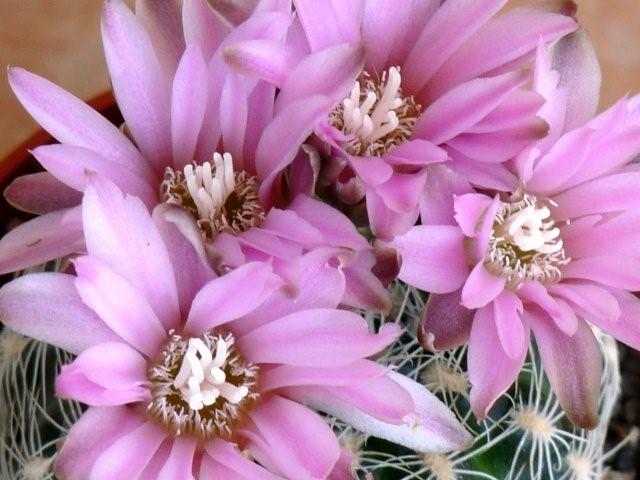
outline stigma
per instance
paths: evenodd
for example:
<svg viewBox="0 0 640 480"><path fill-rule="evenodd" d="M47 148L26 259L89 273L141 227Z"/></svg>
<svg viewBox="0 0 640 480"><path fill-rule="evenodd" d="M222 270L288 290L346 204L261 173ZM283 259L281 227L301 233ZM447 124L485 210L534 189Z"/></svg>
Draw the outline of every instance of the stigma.
<svg viewBox="0 0 640 480"><path fill-rule="evenodd" d="M216 152L213 156L213 163L205 161L202 165L189 164L179 171L167 166L160 190L162 200L166 203L179 206L190 212L195 219L205 239L211 241L222 232L237 234L260 225L265 217L265 213L259 201L259 184L256 177L244 171L235 172L232 157L229 153L220 154Z"/></svg>
<svg viewBox="0 0 640 480"><path fill-rule="evenodd" d="M348 153L361 156L380 156L400 144L408 140L411 135L422 107L416 103L413 97L404 97L402 90L402 79L399 67L392 67L375 80L367 71L356 82L349 95L330 115L331 124L350 138L346 145Z"/></svg>
<svg viewBox="0 0 640 480"><path fill-rule="evenodd" d="M565 253L560 229L553 218L550 208L542 201L530 194L524 194L521 200L502 204L495 216L487 254L485 260L485 266L496 275L505 277L509 286L516 288L526 281L538 281L545 284L558 283L561 279L562 273L561 269L570 262Z"/></svg>

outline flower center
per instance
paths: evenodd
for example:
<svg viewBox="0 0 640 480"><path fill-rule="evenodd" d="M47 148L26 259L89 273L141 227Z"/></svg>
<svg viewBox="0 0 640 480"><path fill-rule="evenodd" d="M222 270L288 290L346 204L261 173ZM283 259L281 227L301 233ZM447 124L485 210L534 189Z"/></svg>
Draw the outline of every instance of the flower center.
<svg viewBox="0 0 640 480"><path fill-rule="evenodd" d="M497 275L506 277L508 285L516 287L525 281L532 280L544 283L555 283L561 280L561 267L569 263L570 259L566 257L559 229L552 218L550 209L533 195L525 194L521 201L510 203L503 203L495 217L485 264L488 269Z"/></svg>
<svg viewBox="0 0 640 480"><path fill-rule="evenodd" d="M245 171L234 172L232 156L226 152L223 156L216 152L213 157L214 165L207 161L201 165L189 164L181 171L177 171L170 167L166 168L164 180L161 185L161 197L163 202L181 206L190 212L195 218L205 239L211 241L221 232L236 234L260 225L265 217L265 213L259 201L259 184L256 177L248 175Z"/></svg>
<svg viewBox="0 0 640 480"><path fill-rule="evenodd" d="M394 147L408 140L414 128L421 110L421 105L417 104L412 96L408 97L403 96L401 85L401 76L399 67L392 67L378 78L373 78L369 73L364 72L351 91L350 95L330 113L330 120L332 125L346 135L352 137L347 143L346 149L351 155L366 156L380 156Z"/></svg>
<svg viewBox="0 0 640 480"><path fill-rule="evenodd" d="M209 332L198 338L185 339L179 335L173 334L161 353L157 362L149 371L152 399L148 406L148 412L152 419L163 425L176 435L193 435L207 440L215 438L231 439L234 427L240 423L248 409L254 404L258 397L256 390L258 367L243 360L234 347L235 340L232 334L218 335Z"/></svg>

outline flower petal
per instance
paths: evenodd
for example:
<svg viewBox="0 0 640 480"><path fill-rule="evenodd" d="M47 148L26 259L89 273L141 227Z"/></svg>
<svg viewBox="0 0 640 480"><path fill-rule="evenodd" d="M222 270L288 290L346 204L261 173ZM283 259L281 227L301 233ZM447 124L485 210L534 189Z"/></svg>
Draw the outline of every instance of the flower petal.
<svg viewBox="0 0 640 480"><path fill-rule="evenodd" d="M193 44L186 49L177 68L172 89L171 112L171 132L173 163L174 168L180 168L193 161L200 131L206 110L207 94L207 67L201 51L197 45Z"/></svg>
<svg viewBox="0 0 640 480"><path fill-rule="evenodd" d="M399 274L400 279L416 287L431 293L448 293L460 289L469 274L463 247L463 235L459 228L454 226L447 226L423 225L411 228L407 233L396 238L392 243L402 257L402 262Z"/></svg>
<svg viewBox="0 0 640 480"><path fill-rule="evenodd" d="M193 300L184 331L194 334L200 334L212 328L237 319L257 309L279 286L271 266L266 263L255 262L246 264L219 278L212 280L199 291Z"/></svg>
<svg viewBox="0 0 640 480"><path fill-rule="evenodd" d="M430 294L426 306L420 321L418 333L419 341L425 348L441 350L446 350L459 347L468 340L471 329L472 322L475 312L464 307L460 303L460 290L452 293L442 295Z"/></svg>
<svg viewBox="0 0 640 480"><path fill-rule="evenodd" d="M504 291L506 281L504 277L494 275L488 271L482 262L479 262L469 275L462 289L461 300L462 305L470 309L482 308L491 302Z"/></svg>
<svg viewBox="0 0 640 480"><path fill-rule="evenodd" d="M170 91L169 81L159 61L149 36L140 22L126 4L120 0L112 0L105 3L102 18L102 39L106 58L115 95L125 120L139 148L158 174L162 174L165 167L171 164Z"/></svg>
<svg viewBox="0 0 640 480"><path fill-rule="evenodd" d="M361 7L358 8L360 2L349 0L344 1L336 0L294 0L295 10L299 16L312 51L318 50L331 45L347 42L353 43L358 41L360 36Z"/></svg>
<svg viewBox="0 0 640 480"><path fill-rule="evenodd" d="M216 10L212 9L207 0L183 0L183 8L182 12L183 28L185 40L188 45L194 43L199 45L206 60L209 60L227 35L232 27Z"/></svg>
<svg viewBox="0 0 640 480"><path fill-rule="evenodd" d="M99 259L132 284L149 303L164 326L168 329L175 327L179 317L179 305L174 273L166 247L146 208L139 199L129 196L123 198L122 193L111 183L95 175L85 192L83 203L83 219L85 239L89 254Z"/></svg>
<svg viewBox="0 0 640 480"><path fill-rule="evenodd" d="M525 335L525 330L521 318L523 307L521 302L515 294L509 291L505 290L493 301L494 313L494 317L496 324L496 329L503 349L512 360L517 360L525 354L528 347L528 336Z"/></svg>
<svg viewBox="0 0 640 480"><path fill-rule="evenodd" d="M318 480L326 478L332 470L340 455L340 450L337 439L333 432L320 416L299 404L275 395L253 409L249 414L255 426L256 432L261 438L267 448L263 450L268 456L270 461L288 478L303 478L311 480Z"/></svg>
<svg viewBox="0 0 640 480"><path fill-rule="evenodd" d="M398 337L400 331L396 324L385 324L377 335L369 334L366 322L358 315L344 310L314 309L293 313L253 330L238 340L238 344L245 358L253 363L280 363L303 366L319 366L330 367L344 365L374 354L382 350Z"/></svg>
<svg viewBox="0 0 640 480"><path fill-rule="evenodd" d="M74 263L78 276L75 283L77 289L84 303L92 308L111 329L136 349L151 358L157 354L159 348L166 339L167 334L162 324L150 306L148 302L133 285L102 262L96 258L88 256L76 259Z"/></svg>
<svg viewBox="0 0 640 480"><path fill-rule="evenodd" d="M18 68L10 68L9 73L9 81L12 89L24 107L40 125L62 144L78 146L94 150L118 164L128 167L144 176L151 176L152 172L140 153L124 134L115 126L80 100L43 78Z"/></svg>
<svg viewBox="0 0 640 480"><path fill-rule="evenodd" d="M4 274L45 263L54 259L64 257L73 253L83 250L81 214L80 206L72 209L58 211L43 215L18 226L6 234L0 241L0 273Z"/></svg>
<svg viewBox="0 0 640 480"><path fill-rule="evenodd" d="M217 462L233 471L244 480L276 480L275 476L273 475L264 468L249 460L232 444L220 440L216 440L206 444L205 447L208 454Z"/></svg>
<svg viewBox="0 0 640 480"><path fill-rule="evenodd" d="M157 480L189 480L193 479L192 471L194 466L196 449L198 441L194 438L182 437L176 437L173 441L171 452L157 478Z"/></svg>
<svg viewBox="0 0 640 480"><path fill-rule="evenodd" d="M4 192L4 197L11 206L28 213L40 215L78 206L81 202L82 194L66 185L48 172L39 172L21 176L14 179Z"/></svg>
<svg viewBox="0 0 640 480"><path fill-rule="evenodd" d="M68 480L86 480L96 459L106 450L121 437L125 436L138 427L143 423L142 417L132 409L125 407L90 407L71 428L64 440L54 460L53 470L58 477Z"/></svg>
<svg viewBox="0 0 640 480"><path fill-rule="evenodd" d="M89 172L101 175L113 182L125 193L139 197L149 208L158 202L158 194L155 187L150 184L149 179L144 177L130 168L109 160L92 150L78 146L53 144L36 148L32 153L41 165L62 182L79 191L84 191L90 179Z"/></svg>
<svg viewBox="0 0 640 480"><path fill-rule="evenodd" d="M545 371L553 389L557 396L560 403L572 422L578 427L592 429L596 427L598 422L598 402L599 398L602 372L602 358L599 344L589 326L584 322L579 322L578 330L573 336L569 337L556 328L549 318L543 314L538 316L532 323L532 327Z"/></svg>
<svg viewBox="0 0 640 480"><path fill-rule="evenodd" d="M150 422L146 422L134 430L122 436L101 453L94 464L89 477L93 480L112 480L116 478L136 479L144 470L149 463L160 446L167 436L167 432Z"/></svg>
<svg viewBox="0 0 640 480"><path fill-rule="evenodd" d="M95 313L83 303L74 285L75 276L58 273L36 273L20 277L0 288L0 320L9 328L24 335L49 343L69 352L78 354L90 347L105 342L118 341L119 337L101 321Z"/></svg>
<svg viewBox="0 0 640 480"><path fill-rule="evenodd" d="M526 348L520 358L516 359L510 358L501 347L492 307L488 306L477 310L474 318L469 341L468 362L469 377L472 387L470 394L470 400L474 414L480 420L484 420L495 402L513 383L522 367L526 353ZM529 325L526 325L526 337L528 338Z"/></svg>

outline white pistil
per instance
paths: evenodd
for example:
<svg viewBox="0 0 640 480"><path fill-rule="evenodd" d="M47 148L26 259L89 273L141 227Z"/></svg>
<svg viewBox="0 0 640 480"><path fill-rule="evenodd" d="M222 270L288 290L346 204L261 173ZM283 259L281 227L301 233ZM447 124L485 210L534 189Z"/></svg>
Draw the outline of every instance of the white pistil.
<svg viewBox="0 0 640 480"><path fill-rule="evenodd" d="M250 392L246 386L239 387L228 382L224 369L227 361L229 348L226 341L222 339L217 339L215 357L204 342L198 338L191 338L189 342L183 361L173 383L174 387L179 390L184 400L192 410L200 410L207 406L213 405L220 395L231 404L239 404Z"/></svg>
<svg viewBox="0 0 640 480"><path fill-rule="evenodd" d="M215 173L210 162L205 162L203 165L195 167L190 164L185 166L183 170L187 188L192 199L196 206L199 216L204 219L213 218L219 215L227 199L233 192L235 188L235 177L233 167L233 160L229 152L222 155L215 153L213 159L215 167Z"/></svg>
<svg viewBox="0 0 640 480"><path fill-rule="evenodd" d="M343 101L344 112L343 119L346 132L360 138L364 144L369 144L377 141L388 135L398 128L401 123L395 110L402 106L403 102L400 91L401 83L401 76L399 70L395 67L388 69L387 81L380 100L374 91L369 91L361 103L361 84L357 81L348 98Z"/></svg>
<svg viewBox="0 0 640 480"><path fill-rule="evenodd" d="M551 211L546 207L537 208L533 205L530 205L519 211L513 213L505 219L504 228L506 239L524 252L535 251L546 254L553 254L561 251L563 247L563 243L560 237L560 230L554 226L554 222L551 216Z"/></svg>

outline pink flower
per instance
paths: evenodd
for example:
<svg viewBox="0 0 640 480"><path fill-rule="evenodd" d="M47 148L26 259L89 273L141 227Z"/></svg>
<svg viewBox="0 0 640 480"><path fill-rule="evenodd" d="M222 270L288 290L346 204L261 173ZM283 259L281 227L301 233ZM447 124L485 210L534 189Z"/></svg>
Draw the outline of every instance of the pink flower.
<svg viewBox="0 0 640 480"><path fill-rule="evenodd" d="M482 164L504 162L547 131L544 121L534 115L544 101L539 95L521 89L530 78L522 69L532 58L539 40L553 42L576 28L575 22L568 16L530 8L521 8L496 16L507 0L406 1L399 9L397 1L347 0L339 2L320 0L294 0L298 18L287 41L289 52L273 42L247 42L231 45L224 52L227 61L234 69L255 74L282 86L296 83L309 94L324 93L329 87L338 94L334 99L337 105L315 132L331 148L318 147L326 157L319 181L321 185L333 185L334 194L347 204L358 203L364 196L372 230L377 235L388 240L412 227L417 219L419 198L427 180L427 166L451 159L453 166L480 181L496 183L496 178L481 178ZM362 45L365 53L363 69L356 72L351 83L344 84L342 74L348 63L340 59L340 52L353 43Z"/></svg>
<svg viewBox="0 0 640 480"><path fill-rule="evenodd" d="M625 99L588 122L597 105L600 77L594 54L581 33L569 38L558 47L552 64L562 66L560 71L551 70L552 61L544 47L539 50L535 87L550 101L540 113L550 124L550 135L520 153L512 165L521 183L509 193L493 196L475 192L468 183L451 172L440 171L441 189L425 199L422 223L393 241L402 256L401 279L431 293L422 326L423 342L438 348L449 348L467 341L472 406L477 418L484 418L496 399L511 385L521 368L528 346L530 333L534 334L546 373L564 409L575 424L592 429L597 423L597 405L601 376L601 352L590 325L595 325L633 348L640 349L640 301L631 292L640 290L640 199L638 191L640 172L632 161L640 152L640 126L635 105Z"/></svg>
<svg viewBox="0 0 640 480"><path fill-rule="evenodd" d="M188 238L205 237L208 251L218 271L225 271L252 260L274 259L274 267L296 287L299 256L318 248L337 247L341 253L335 266L346 269L348 284L344 304L381 311L389 310L388 294L371 270L376 263L372 248L341 213L310 198L292 194L290 207L283 211L272 206L288 192L280 192L280 165L291 161L320 118L331 108L332 100L319 95L279 102L274 110L275 86L241 77L229 71L219 54L229 42L268 40L281 43L293 18L286 2L263 1L249 19L232 30L203 0L184 1L183 12L166 9L157 2L140 2L136 17L120 0L108 0L105 5L102 21L103 42L115 95L126 122L127 136L83 103L46 80L20 69L10 69L9 78L14 92L32 116L62 144L36 148L32 153L48 172L18 178L7 190L7 199L42 216L15 229L0 241L0 271L9 272L55 258L84 251L79 202L87 181L86 171L100 173L115 183L126 193L140 197L149 209L162 202L178 207L169 215Z"/></svg>
<svg viewBox="0 0 640 480"><path fill-rule="evenodd" d="M443 451L464 446L471 438L447 408L421 386L367 359L393 342L400 333L396 324L385 325L378 334L370 334L365 321L353 312L335 309L342 298L345 276L322 261L309 262L299 296L293 300L279 288L282 282L267 263L251 262L218 279L191 244L156 212L152 218L139 198L123 196L113 184L94 176L83 197L82 214L88 255L75 259L77 277L57 272L23 276L0 289L0 316L8 327L79 355L74 362L64 367L56 381L57 395L87 403L90 407L70 431L56 459L55 473L64 480L232 478L263 479L326 479L350 474L334 433L319 415L303 405L313 405L367 432L421 451Z"/></svg>

